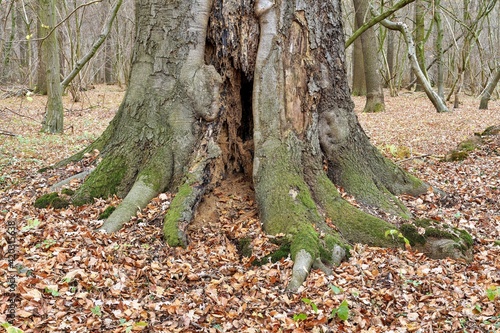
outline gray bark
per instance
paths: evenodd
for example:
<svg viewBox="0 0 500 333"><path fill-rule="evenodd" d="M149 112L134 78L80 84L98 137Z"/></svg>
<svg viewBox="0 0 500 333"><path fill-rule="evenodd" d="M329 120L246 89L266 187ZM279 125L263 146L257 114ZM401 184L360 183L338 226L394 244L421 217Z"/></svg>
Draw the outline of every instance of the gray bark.
<svg viewBox="0 0 500 333"><path fill-rule="evenodd" d="M42 127L42 131L49 133L63 133L63 114L62 93L60 85L60 73L59 50L56 32L55 30L46 37L42 43L42 56L46 71L47 89L48 100L46 107L45 116ZM47 33L57 24L55 0L40 0L40 10L39 14L42 25L42 31Z"/></svg>
<svg viewBox="0 0 500 333"><path fill-rule="evenodd" d="M426 94L431 101L438 112L448 112L449 110L446 105L444 101L434 92L430 84L426 78L424 74L419 65L418 60L416 55L415 46L407 27L404 23L400 22L395 23L387 20L383 20L382 24L389 29L396 30L400 31L403 35L407 45L408 50L408 54L413 72L422 86Z"/></svg>
<svg viewBox="0 0 500 333"><path fill-rule="evenodd" d="M177 192L164 219L163 235L170 246L185 246L188 241L186 230L198 203L209 184L213 185L228 172L236 172L234 158L245 167L241 168L253 179L256 199L264 232L284 235L290 246L290 254L295 263L288 291L298 291L312 266L328 271L327 265L338 264L346 253L347 242L361 242L378 246L402 246L400 242L383 236L393 225L363 212L342 199L332 180L356 195L363 202L402 215L408 212L393 194L421 194L427 190L427 185L411 176L383 157L371 144L357 121L347 82L344 42L339 1L263 1L251 2L213 0L194 3L178 0L137 1L138 25L130 87L118 113L98 142L103 159L73 198L77 200L118 193L126 199L105 222L101 230L108 232L116 231L155 195L166 190ZM252 147L251 158L238 150L242 147ZM328 225L327 218L338 227L342 235ZM328 164L328 174L324 169L324 159ZM233 137L235 128L240 141Z"/></svg>
<svg viewBox="0 0 500 333"><path fill-rule="evenodd" d="M488 109L488 104L494 90L498 84L500 80L500 66L497 66L496 70L491 74L490 79L487 84L481 96L480 104L479 109Z"/></svg>
<svg viewBox="0 0 500 333"><path fill-rule="evenodd" d="M361 36L361 42L362 46L364 67L366 86L366 103L363 112L381 112L385 111L384 95L383 93L381 76L379 72L378 51L376 33L373 27L366 30ZM357 23L359 26L363 25L370 13L368 0L353 0L355 8L355 14Z"/></svg>

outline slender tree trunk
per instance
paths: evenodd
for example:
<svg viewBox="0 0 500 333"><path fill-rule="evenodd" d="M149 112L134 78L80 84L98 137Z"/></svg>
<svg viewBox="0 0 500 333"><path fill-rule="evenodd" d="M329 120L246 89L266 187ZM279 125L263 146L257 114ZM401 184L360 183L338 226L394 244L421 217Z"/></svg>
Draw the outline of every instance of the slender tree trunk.
<svg viewBox="0 0 500 333"><path fill-rule="evenodd" d="M361 36L366 86L366 103L363 112L381 112L385 111L384 94L383 94L381 78L379 71L377 40L375 30L373 27L366 30ZM368 0L353 0L357 25L361 26L370 15Z"/></svg>
<svg viewBox="0 0 500 333"><path fill-rule="evenodd" d="M45 118L42 127L42 131L49 133L63 133L63 114L62 93L60 83L60 72L59 51L57 37L55 29L49 36L48 34L57 22L56 17L55 0L40 0L40 10L39 15L42 26L42 32L46 37L42 43L42 58L46 69L47 89L48 100L46 105Z"/></svg>
<svg viewBox="0 0 500 333"><path fill-rule="evenodd" d="M178 0L137 0L137 34L129 88L118 113L100 138L71 159L81 158L85 152L97 149L101 152L102 160L73 197L73 203L80 204L99 197L115 194L124 197L123 202L104 223L101 230L108 232L116 231L160 192L171 189L176 194L164 219L163 235L171 246L187 246L187 227L204 192L229 173L242 172L252 178L262 226L267 233L286 236L279 239L289 245L294 267L288 290L297 291L313 266L329 271L325 264L338 265L349 249L348 242L361 242L377 246L402 246L402 240L384 236L395 226L362 211L342 199L335 186L335 182L357 197L360 203L373 206L409 218L409 213L395 195L406 193L416 195L426 193L428 186L383 157L371 144L359 124L354 112L345 70L345 53L340 1L295 1L209 0L194 2ZM458 258L468 258L469 246L453 247L460 239L452 239L438 253Z"/></svg>
<svg viewBox="0 0 500 333"><path fill-rule="evenodd" d="M381 22L386 27L393 30L397 30L401 32L406 42L408 50L408 57L410 60L412 71L417 78L417 81L420 83L429 99L433 104L437 112L448 112L449 110L446 105L444 101L433 91L431 86L429 82L426 78L418 63L418 60L416 56L416 52L414 43L408 28L404 23L400 22L395 23L387 20Z"/></svg>
<svg viewBox="0 0 500 333"><path fill-rule="evenodd" d="M46 30L42 26L43 24L41 20L37 20L37 38L38 38L37 42L38 56L37 77L36 92L43 95L47 95L47 78L46 74L47 70L43 55L43 50L42 46L43 42L42 38L46 36Z"/></svg>
<svg viewBox="0 0 500 333"><path fill-rule="evenodd" d="M436 29L435 52L436 56L435 60L437 65L436 71L437 73L437 82L438 96L444 101L444 77L443 58L444 54L443 49L443 32L441 16L441 0L434 0L434 20L436 24Z"/></svg>
<svg viewBox="0 0 500 333"><path fill-rule="evenodd" d="M352 89L352 94L355 96L366 96L366 85L364 65L363 52L361 38L357 38L354 42L352 50L352 74L353 78ZM355 18L354 22L355 30L359 27Z"/></svg>
<svg viewBox="0 0 500 333"><path fill-rule="evenodd" d="M490 79L487 84L481 96L480 104L479 109L488 109L488 104L492 94L497 85L500 80L500 66L497 66L496 70L491 74Z"/></svg>
<svg viewBox="0 0 500 333"><path fill-rule="evenodd" d="M428 78L425 65L425 10L426 12L425 2L422 0L416 0L415 3L415 47L416 55L419 66L423 73L423 74L427 80ZM422 91L424 90L420 82L417 81L416 91Z"/></svg>

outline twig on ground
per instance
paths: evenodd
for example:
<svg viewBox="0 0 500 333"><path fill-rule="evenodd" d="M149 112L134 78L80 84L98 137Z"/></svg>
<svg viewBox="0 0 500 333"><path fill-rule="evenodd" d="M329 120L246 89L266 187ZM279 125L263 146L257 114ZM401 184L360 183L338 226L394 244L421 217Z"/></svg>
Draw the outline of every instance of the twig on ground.
<svg viewBox="0 0 500 333"><path fill-rule="evenodd" d="M16 137L19 136L19 135L12 132L7 131L3 130L0 129L0 135L12 136Z"/></svg>
<svg viewBox="0 0 500 333"><path fill-rule="evenodd" d="M432 154L424 154L422 155L415 155L410 157L396 162L397 164L401 163L411 160L421 158L429 157L433 157Z"/></svg>

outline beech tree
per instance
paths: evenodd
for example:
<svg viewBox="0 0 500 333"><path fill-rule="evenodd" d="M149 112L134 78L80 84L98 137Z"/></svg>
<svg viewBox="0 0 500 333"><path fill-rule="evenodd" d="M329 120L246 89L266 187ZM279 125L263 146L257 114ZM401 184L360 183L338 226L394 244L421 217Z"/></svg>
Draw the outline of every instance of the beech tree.
<svg viewBox="0 0 500 333"><path fill-rule="evenodd" d="M437 233L438 226L429 221L417 227L409 222L398 227L367 213L343 200L334 183L356 197L360 205L370 206L410 219L410 213L396 196L404 193L417 196L428 191L428 185L404 171L378 152L361 127L354 112L345 69L345 53L340 1L201 0L195 1L167 0L136 0L137 31L129 87L118 112L100 138L84 150L64 162L73 161L96 149L100 152L101 161L72 198L74 204L83 204L95 198L116 194L125 198L100 229L105 232L115 232L161 191L172 191L176 193L164 220L164 238L172 246L185 246L189 240L186 231L197 205L205 193L228 174L242 172L252 177L261 221L265 232L276 235L289 244L294 267L288 290L297 290L313 266L329 272L328 265L337 264L344 258L351 244L357 242L378 246L403 246L405 238L414 246L435 257L470 258L471 239L466 233L452 228ZM422 234L420 227L430 231Z"/></svg>

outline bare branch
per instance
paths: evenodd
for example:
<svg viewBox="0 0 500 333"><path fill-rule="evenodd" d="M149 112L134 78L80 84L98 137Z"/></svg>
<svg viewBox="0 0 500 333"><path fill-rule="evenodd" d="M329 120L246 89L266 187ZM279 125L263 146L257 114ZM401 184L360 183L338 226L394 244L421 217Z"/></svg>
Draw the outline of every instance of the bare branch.
<svg viewBox="0 0 500 333"><path fill-rule="evenodd" d="M76 62L76 65L70 73L61 83L62 90L64 91L69 84L80 71L83 67L94 55L110 33L111 27L113 23L119 9L123 1L124 0L118 0L115 4L111 11L111 14L108 18L98 39L92 46L89 52Z"/></svg>

